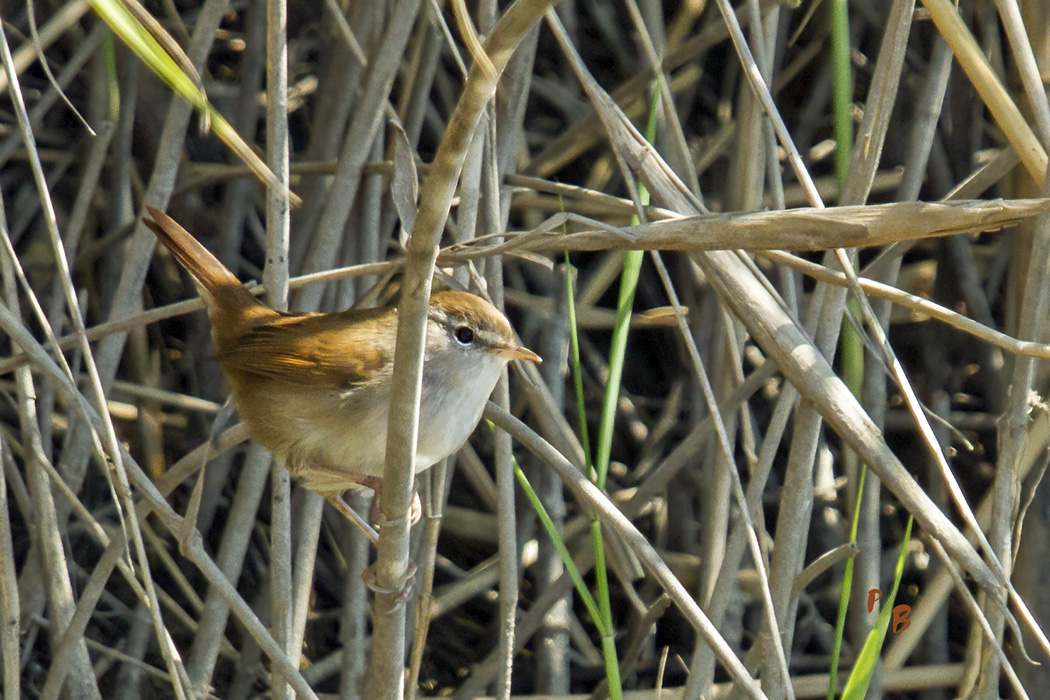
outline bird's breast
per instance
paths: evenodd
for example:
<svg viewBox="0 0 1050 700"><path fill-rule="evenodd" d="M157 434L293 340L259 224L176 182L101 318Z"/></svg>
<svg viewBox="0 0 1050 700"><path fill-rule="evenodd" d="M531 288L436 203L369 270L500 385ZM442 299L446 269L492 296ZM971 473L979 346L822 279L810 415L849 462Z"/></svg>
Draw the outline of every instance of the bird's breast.
<svg viewBox="0 0 1050 700"><path fill-rule="evenodd" d="M285 460L291 473L305 476L313 464L337 475L340 469L355 475L380 476L384 472L389 405L389 382L343 390L315 388L228 370L235 403L253 438ZM417 473L450 455L465 442L478 423L484 406L496 382L502 362L479 362L467 372L456 374L438 366L425 366L423 398L421 402L415 469Z"/></svg>
<svg viewBox="0 0 1050 700"><path fill-rule="evenodd" d="M499 376L503 363L495 357L486 356L459 371L464 365L455 363L451 369L435 362L431 368L424 366L424 384L427 388L421 401L419 435L417 446L417 471L427 467L453 453L466 441L479 422L482 412Z"/></svg>

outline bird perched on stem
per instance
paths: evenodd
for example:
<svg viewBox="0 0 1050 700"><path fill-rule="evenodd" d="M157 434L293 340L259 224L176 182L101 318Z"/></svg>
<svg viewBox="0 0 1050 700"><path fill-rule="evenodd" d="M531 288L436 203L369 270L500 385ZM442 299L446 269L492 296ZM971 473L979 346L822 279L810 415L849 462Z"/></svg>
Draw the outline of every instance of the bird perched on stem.
<svg viewBox="0 0 1050 700"><path fill-rule="evenodd" d="M355 309L332 313L290 313L277 311L261 303L217 258L168 215L148 205L144 222L189 273L207 306L218 362L231 387L233 400L251 437L283 459L292 475L328 500L375 543L378 535L368 522L344 503L343 491L363 486L379 490L385 462L387 426L398 316L397 308ZM433 293L429 305L415 466L416 474L450 455L464 443L477 424L501 371L511 359L540 362L540 357L519 343L504 313L480 297L457 290Z"/></svg>

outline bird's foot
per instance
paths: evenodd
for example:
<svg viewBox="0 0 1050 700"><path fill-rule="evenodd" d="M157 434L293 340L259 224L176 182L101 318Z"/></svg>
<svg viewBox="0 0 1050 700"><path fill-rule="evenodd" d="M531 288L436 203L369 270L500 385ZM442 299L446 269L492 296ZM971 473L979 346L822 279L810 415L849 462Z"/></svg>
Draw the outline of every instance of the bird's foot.
<svg viewBox="0 0 1050 700"><path fill-rule="evenodd" d="M380 508L380 498L382 487L382 480L380 477L368 476L362 481L362 485L373 490L374 494L369 519L371 523L376 523L381 525L383 518ZM417 492L413 491L413 497L409 517L409 527L416 525L420 520L422 515L422 509L421 500Z"/></svg>
<svg viewBox="0 0 1050 700"><path fill-rule="evenodd" d="M388 588L380 587L376 581L376 565L374 564L366 568L362 574L362 579L369 589L377 593L395 595L396 601L400 604L407 603L411 598L416 580L417 564L409 558L407 569L400 585Z"/></svg>

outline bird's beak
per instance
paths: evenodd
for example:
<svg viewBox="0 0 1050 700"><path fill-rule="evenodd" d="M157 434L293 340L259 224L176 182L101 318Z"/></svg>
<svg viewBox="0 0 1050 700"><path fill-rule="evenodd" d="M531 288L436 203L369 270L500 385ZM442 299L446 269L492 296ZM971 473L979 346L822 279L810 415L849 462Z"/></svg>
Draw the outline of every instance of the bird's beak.
<svg viewBox="0 0 1050 700"><path fill-rule="evenodd" d="M532 351L522 346L506 346L499 349L500 355L509 359L516 360L533 362L538 364L542 362L542 358Z"/></svg>

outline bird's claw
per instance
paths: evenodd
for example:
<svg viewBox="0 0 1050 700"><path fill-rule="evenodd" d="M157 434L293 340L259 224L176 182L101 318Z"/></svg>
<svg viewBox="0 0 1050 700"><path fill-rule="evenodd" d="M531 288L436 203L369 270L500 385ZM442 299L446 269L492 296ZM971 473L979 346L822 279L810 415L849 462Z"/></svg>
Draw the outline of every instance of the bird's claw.
<svg viewBox="0 0 1050 700"><path fill-rule="evenodd" d="M378 594L387 594L394 595L398 604L405 604L411 599L414 588L418 568L415 562L409 559L407 569L400 587L383 588L376 583L376 565L374 564L366 568L362 574L362 579L370 590Z"/></svg>
<svg viewBox="0 0 1050 700"><path fill-rule="evenodd" d="M422 505L418 492L413 492L413 497L411 507L409 514L409 526L413 527L421 520L422 512ZM380 491L376 490L369 516L371 523L382 525L384 518L380 509L379 496Z"/></svg>

